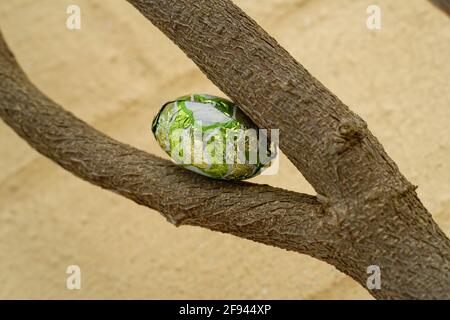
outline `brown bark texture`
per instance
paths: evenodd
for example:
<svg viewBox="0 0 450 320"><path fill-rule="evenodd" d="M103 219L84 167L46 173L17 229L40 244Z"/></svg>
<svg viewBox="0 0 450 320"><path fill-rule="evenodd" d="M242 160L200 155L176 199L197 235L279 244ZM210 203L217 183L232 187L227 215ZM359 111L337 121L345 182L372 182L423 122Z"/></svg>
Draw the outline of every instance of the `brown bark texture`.
<svg viewBox="0 0 450 320"><path fill-rule="evenodd" d="M138 10L178 45L220 89L241 106L244 112L261 128L280 128L280 146L283 151L317 191L316 197L262 185L216 181L185 171L166 161L109 138L61 108L33 86L16 62L4 41L0 41L0 117L35 149L81 178L159 211L172 223L202 226L279 247L307 254L331 264L366 287L368 265L378 265L381 270L381 289L369 291L377 298L450 298L450 241L435 223L416 195L415 188L401 173L368 129L366 123L312 76L273 39L250 18L229 0L129 0Z"/></svg>

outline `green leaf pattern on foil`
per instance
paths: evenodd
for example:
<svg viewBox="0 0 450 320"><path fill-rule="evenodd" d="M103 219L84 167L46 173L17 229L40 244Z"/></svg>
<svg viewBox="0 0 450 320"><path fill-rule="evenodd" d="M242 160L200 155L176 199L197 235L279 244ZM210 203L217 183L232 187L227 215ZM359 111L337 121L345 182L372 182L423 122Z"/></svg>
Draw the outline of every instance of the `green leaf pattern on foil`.
<svg viewBox="0 0 450 320"><path fill-rule="evenodd" d="M156 140L167 154L180 165L194 172L216 179L241 180L253 177L270 165L270 160L265 163L260 162L258 155L255 162L249 163L250 148L258 146L258 128L240 109L229 100L214 96L202 94L193 94L180 97L163 105L161 109L155 117L152 124L152 130ZM245 141L240 141L245 147L246 163L239 163L234 153L228 156L232 159L225 159L226 153L222 152L216 152L216 150L225 150L227 138L239 136L239 131L254 128L256 135L244 136ZM200 161L192 161L188 165L173 158L174 153L182 159L184 155L183 147L191 153L186 155L189 159L193 160L194 151L200 154ZM180 133L184 129L190 137L190 146L181 145ZM203 135L203 141L199 135L194 135L194 129ZM236 138L235 143L239 143L239 138ZM266 150L268 156L271 150ZM256 150L252 149L257 154Z"/></svg>

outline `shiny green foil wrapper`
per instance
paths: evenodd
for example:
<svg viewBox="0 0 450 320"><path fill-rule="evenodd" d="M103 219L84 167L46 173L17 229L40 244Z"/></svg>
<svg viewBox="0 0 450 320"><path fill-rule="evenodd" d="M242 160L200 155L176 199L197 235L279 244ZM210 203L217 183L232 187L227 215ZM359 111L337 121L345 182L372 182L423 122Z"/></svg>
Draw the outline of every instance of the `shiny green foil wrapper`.
<svg viewBox="0 0 450 320"><path fill-rule="evenodd" d="M176 163L192 171L215 179L236 180L248 179L257 175L270 164L275 155L270 152L270 144L269 140L264 150L260 150L258 128L237 106L227 99L203 94L193 94L178 98L163 105L161 109L152 121L152 131L158 143L172 159ZM251 131L255 134L242 134ZM262 151L265 156L260 157Z"/></svg>

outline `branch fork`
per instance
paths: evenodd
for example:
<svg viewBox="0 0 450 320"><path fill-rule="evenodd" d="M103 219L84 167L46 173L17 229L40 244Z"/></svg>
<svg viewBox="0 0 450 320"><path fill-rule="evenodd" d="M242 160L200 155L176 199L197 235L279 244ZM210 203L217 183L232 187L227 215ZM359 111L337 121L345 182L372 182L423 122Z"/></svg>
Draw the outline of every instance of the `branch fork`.
<svg viewBox="0 0 450 320"><path fill-rule="evenodd" d="M377 298L403 298L450 299L450 241L436 224L415 193L415 187L401 173L363 121L317 80L256 23L229 0L127 0L131 4L179 46L219 88L242 107L243 111L261 128L279 128L281 133L280 148L317 191L317 197L258 184L212 180L180 168L170 162L114 140L91 127L49 99L33 85L21 69L0 34L0 117L37 151L84 180L117 193L147 207L157 210L173 224L199 226L305 254L330 263L366 287L368 265L378 265L382 273L382 289L369 291ZM222 49L210 51L211 46Z"/></svg>

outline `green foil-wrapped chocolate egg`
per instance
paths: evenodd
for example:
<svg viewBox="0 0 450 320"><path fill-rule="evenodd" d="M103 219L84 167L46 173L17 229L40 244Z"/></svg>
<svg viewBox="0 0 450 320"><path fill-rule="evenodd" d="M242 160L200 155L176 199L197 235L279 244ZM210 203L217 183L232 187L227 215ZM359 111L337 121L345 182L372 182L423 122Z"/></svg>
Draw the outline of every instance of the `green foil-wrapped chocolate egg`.
<svg viewBox="0 0 450 320"><path fill-rule="evenodd" d="M165 104L154 118L152 125L152 130L156 140L174 162L194 172L213 178L231 180L242 180L256 176L264 169L270 165L271 161L277 154L270 152L270 144L264 131L259 130L253 122L232 102L223 98L202 94L193 94L178 98Z"/></svg>

